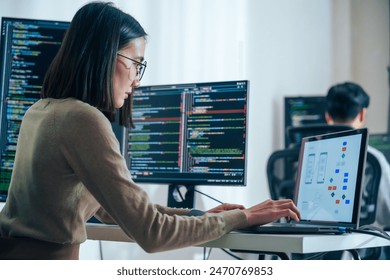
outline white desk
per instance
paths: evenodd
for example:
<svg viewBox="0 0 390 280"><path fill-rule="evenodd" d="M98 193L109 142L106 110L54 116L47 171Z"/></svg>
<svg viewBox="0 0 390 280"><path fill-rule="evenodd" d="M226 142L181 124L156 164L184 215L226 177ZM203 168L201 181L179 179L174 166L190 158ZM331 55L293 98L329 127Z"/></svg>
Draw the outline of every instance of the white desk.
<svg viewBox="0 0 390 280"><path fill-rule="evenodd" d="M287 254L292 253L304 254L309 253L317 253L333 251L358 249L374 247L390 246L390 241L382 238L366 234L355 233L339 235L295 235L255 234L232 232L216 240L198 246L214 248L221 248L237 250L258 251L268 252L285 253ZM101 240L131 242L131 241L118 226L110 226L99 224L87 224L87 231L88 239Z"/></svg>

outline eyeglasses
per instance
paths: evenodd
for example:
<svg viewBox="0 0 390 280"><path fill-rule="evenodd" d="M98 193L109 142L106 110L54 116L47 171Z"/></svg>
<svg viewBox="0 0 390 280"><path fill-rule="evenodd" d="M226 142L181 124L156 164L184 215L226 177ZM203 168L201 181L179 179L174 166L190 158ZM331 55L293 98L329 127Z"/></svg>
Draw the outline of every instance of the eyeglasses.
<svg viewBox="0 0 390 280"><path fill-rule="evenodd" d="M131 61L136 64L137 78L140 82L144 74L145 70L147 66L147 62L145 61L142 63L130 58L119 53L117 53L117 55L127 59Z"/></svg>

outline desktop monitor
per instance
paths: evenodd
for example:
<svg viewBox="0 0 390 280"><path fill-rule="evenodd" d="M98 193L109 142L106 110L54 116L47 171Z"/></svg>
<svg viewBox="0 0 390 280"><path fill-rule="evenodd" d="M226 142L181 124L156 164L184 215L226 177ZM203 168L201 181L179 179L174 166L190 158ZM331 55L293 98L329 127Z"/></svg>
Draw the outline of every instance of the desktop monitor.
<svg viewBox="0 0 390 280"><path fill-rule="evenodd" d="M375 134L370 134L369 137L368 144L373 147L377 149L383 153L389 163L390 163L390 134L386 133L377 133Z"/></svg>
<svg viewBox="0 0 390 280"><path fill-rule="evenodd" d="M326 124L325 113L325 96L293 96L289 97L284 97L284 115L285 119L284 126L284 130L286 133L287 127L296 127L305 125L318 124ZM287 148L289 141L285 132L285 144Z"/></svg>
<svg viewBox="0 0 390 280"><path fill-rule="evenodd" d="M5 201L7 196L15 155L16 145L21 121L26 111L35 101L39 99L41 86L46 70L59 49L61 43L65 32L69 26L69 22L2 17L1 23L1 58L0 83L1 91L0 114L1 119L0 126L0 202Z"/></svg>
<svg viewBox="0 0 390 280"><path fill-rule="evenodd" d="M126 151L129 169L134 182L157 184L170 184L170 189L168 201L168 206L192 207L194 186L198 185L223 186L246 186L247 132L247 124L249 81L245 80L235 81L161 85L140 87L134 90L133 116L135 124L135 129L129 129ZM185 186L188 198L174 196L178 186Z"/></svg>

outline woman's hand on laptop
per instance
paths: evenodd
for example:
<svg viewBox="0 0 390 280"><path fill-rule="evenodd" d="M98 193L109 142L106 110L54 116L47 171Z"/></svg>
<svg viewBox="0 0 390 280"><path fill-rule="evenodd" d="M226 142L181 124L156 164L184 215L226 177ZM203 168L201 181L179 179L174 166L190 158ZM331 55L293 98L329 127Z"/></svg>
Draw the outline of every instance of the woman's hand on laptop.
<svg viewBox="0 0 390 280"><path fill-rule="evenodd" d="M292 200L288 199L274 200L268 199L268 200L253 206L247 209L242 210L246 214L249 225L259 225L266 224L284 217L298 221L300 220L300 214L298 209L295 205Z"/></svg>

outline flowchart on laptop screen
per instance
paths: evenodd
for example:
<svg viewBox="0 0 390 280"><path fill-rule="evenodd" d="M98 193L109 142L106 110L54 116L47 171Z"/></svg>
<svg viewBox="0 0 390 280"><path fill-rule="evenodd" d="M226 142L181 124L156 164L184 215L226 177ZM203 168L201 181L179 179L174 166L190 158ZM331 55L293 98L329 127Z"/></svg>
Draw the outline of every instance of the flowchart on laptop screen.
<svg viewBox="0 0 390 280"><path fill-rule="evenodd" d="M302 165L302 180L300 181L299 192L298 207L301 212L302 218L310 220L337 220L341 222L345 221L349 222L352 215L356 186L360 146L360 135L355 135L351 136L347 136L341 139L325 139L321 141L307 142L304 148L304 153Z"/></svg>

